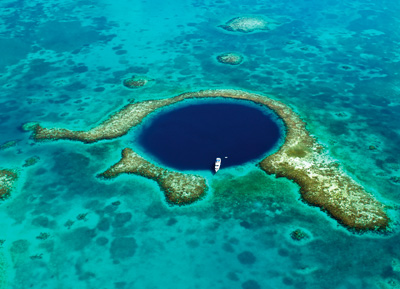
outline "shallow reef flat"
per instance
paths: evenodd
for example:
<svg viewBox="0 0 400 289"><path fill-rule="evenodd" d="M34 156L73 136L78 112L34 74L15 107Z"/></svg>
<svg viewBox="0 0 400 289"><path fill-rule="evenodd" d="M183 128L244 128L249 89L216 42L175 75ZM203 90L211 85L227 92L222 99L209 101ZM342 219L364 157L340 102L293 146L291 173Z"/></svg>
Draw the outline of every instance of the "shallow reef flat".
<svg viewBox="0 0 400 289"><path fill-rule="evenodd" d="M317 206L344 225L357 230L385 230L389 225L389 219L385 211L385 206L377 200L339 167L338 163L331 158L320 144L307 132L306 125L292 109L283 103L269 97L238 90L205 90L201 91L185 93L169 99L153 100L128 105L99 125L87 131L75 131L57 128L49 129L44 128L38 124L33 127L35 141L64 139L77 140L88 143L106 139L112 139L126 134L130 128L139 124L145 116L164 106L170 105L186 99L221 97L248 100L261 104L275 111L278 116L282 119L286 127L286 137L285 142L277 152L265 158L259 163L259 167L269 174L274 174L278 177L285 177L292 180L300 185L302 198L310 205ZM121 173L131 173L141 175L157 181L171 203L182 205L193 202L205 194L207 188L204 177L174 172L158 167L139 156L130 149L124 149L122 160L101 175L105 177L114 177ZM188 191L188 184L193 192Z"/></svg>
<svg viewBox="0 0 400 289"><path fill-rule="evenodd" d="M169 203L179 205L193 203L204 195L207 188L205 179L199 176L190 174L185 174L161 168L151 163L140 156L131 149L127 148L122 151L122 157L120 161L101 174L100 176L106 178L113 178L122 173L130 173L140 175L156 181L164 192Z"/></svg>
<svg viewBox="0 0 400 289"><path fill-rule="evenodd" d="M11 192L15 185L16 180L17 182L18 177L17 173L15 171L6 169L2 169L1 171L0 169L0 199L2 199L8 196Z"/></svg>

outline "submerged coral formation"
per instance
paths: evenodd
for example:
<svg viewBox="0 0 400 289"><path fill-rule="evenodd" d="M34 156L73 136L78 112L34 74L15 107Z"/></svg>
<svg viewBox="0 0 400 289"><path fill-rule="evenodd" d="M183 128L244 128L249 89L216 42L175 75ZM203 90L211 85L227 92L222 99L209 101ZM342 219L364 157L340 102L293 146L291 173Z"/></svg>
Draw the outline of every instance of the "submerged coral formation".
<svg viewBox="0 0 400 289"><path fill-rule="evenodd" d="M148 84L151 79L147 78L148 77L136 76L131 76L133 77L124 80L123 83L124 86L131 89L133 88L137 88L142 87Z"/></svg>
<svg viewBox="0 0 400 289"><path fill-rule="evenodd" d="M3 150L16 146L16 145L18 142L17 140L14 140L6 142L1 145L0 146L0 150Z"/></svg>
<svg viewBox="0 0 400 289"><path fill-rule="evenodd" d="M32 156L34 157L31 157L25 160L25 163L21 166L25 167L29 167L35 165L40 159L40 157L36 156Z"/></svg>
<svg viewBox="0 0 400 289"><path fill-rule="evenodd" d="M35 127L39 124L36 122L29 122L22 125L22 130L27 131L33 131L37 128Z"/></svg>
<svg viewBox="0 0 400 289"><path fill-rule="evenodd" d="M243 60L243 56L239 55L241 54L233 53L224 53L222 54L217 56L217 59L220 63L234 65L239 65Z"/></svg>
<svg viewBox="0 0 400 289"><path fill-rule="evenodd" d="M363 230L386 229L389 223L389 219L385 211L385 206L377 200L353 179L342 170L339 166L309 134L305 124L295 112L285 104L268 97L237 90L202 90L204 91L186 93L167 99L146 101L127 105L123 109L111 116L104 122L87 131L76 131L55 128L47 129L37 125L34 129L34 139L39 140L49 140L64 139L77 140L88 143L104 139L111 139L126 134L130 128L139 124L145 116L164 106L172 104L189 98L205 98L222 97L249 100L263 105L275 111L278 116L284 121L286 128L286 141L278 151L262 160L259 165L265 172L290 179L300 185L303 200L312 205L319 207L344 225L354 229ZM206 189L205 181L202 177L182 174L165 170L154 165L139 156L131 150L126 149L120 162L113 166L102 175L106 177L114 177L121 173L131 173L138 174L157 181L171 202L181 204L190 203L203 194Z"/></svg>
<svg viewBox="0 0 400 289"><path fill-rule="evenodd" d="M143 176L156 181L165 193L167 199L170 203L179 205L192 203L204 195L207 188L205 179L199 176L175 172L158 167L141 157L131 149L127 148L122 151L122 159L116 164L100 175L106 178L112 178L122 173L131 173Z"/></svg>
<svg viewBox="0 0 400 289"><path fill-rule="evenodd" d="M3 169L1 170L0 171L0 199L6 198L11 192L13 188L18 177L16 172L11 170Z"/></svg>
<svg viewBox="0 0 400 289"><path fill-rule="evenodd" d="M389 180L393 183L396 184L400 184L400 176L392 176L392 178L391 176Z"/></svg>
<svg viewBox="0 0 400 289"><path fill-rule="evenodd" d="M269 30L269 23L264 17L260 16L240 16L242 17L237 17L233 18L227 22L226 23L225 25L222 25L218 26L228 31L247 33L253 32L259 30Z"/></svg>
<svg viewBox="0 0 400 289"><path fill-rule="evenodd" d="M301 240L309 238L308 234L304 232L304 231L300 229L297 229L293 231L290 234L291 238L295 241L301 241Z"/></svg>

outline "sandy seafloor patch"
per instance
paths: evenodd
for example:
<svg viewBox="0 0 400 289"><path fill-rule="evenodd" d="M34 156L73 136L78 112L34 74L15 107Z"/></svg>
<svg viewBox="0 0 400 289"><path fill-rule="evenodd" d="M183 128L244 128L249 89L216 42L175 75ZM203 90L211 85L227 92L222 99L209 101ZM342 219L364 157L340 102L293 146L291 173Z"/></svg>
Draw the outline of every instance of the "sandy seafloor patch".
<svg viewBox="0 0 400 289"><path fill-rule="evenodd" d="M0 6L0 143L18 139L16 146L0 151L1 167L20 169L20 179L12 197L0 204L0 239L5 241L0 249L0 283L6 288L286 288L400 288L400 240L397 209L400 187L389 179L400 174L398 150L400 142L400 47L400 7L396 1L222 1L105 1L1 1ZM38 121L53 126L87 128L130 101L169 97L203 88L236 88L258 93L269 93L294 108L305 120L311 133L330 149L330 154L339 161L348 172L381 200L395 207L388 212L393 220L393 232L386 236L371 234L358 235L349 232L323 213L299 201L298 187L289 181L268 176L252 165L221 171L211 182L212 193L204 200L186 208L169 208L155 183L136 176L122 176L113 181L100 181L95 175L119 160L121 149L130 144L129 136L88 145L66 141L34 143L20 126L29 121ZM281 25L268 32L237 34L216 28L233 17L260 14L277 21ZM120 82L133 75L145 75L156 80L153 85L135 90L125 89ZM214 56L229 51L244 54L245 62L235 67L218 63ZM312 236L308 241L295 242L290 239L290 232L298 227ZM41 161L31 167L21 168L25 160L38 155ZM37 238L41 232L50 234L46 241ZM76 216L88 213L82 221Z"/></svg>

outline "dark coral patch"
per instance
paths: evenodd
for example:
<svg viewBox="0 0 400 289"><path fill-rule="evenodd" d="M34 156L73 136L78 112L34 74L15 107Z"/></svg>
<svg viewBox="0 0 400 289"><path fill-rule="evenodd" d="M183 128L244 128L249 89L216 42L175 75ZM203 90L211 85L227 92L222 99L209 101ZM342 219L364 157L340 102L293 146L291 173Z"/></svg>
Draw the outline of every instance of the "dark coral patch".
<svg viewBox="0 0 400 289"><path fill-rule="evenodd" d="M86 72L88 71L88 67L83 65L79 65L81 66L76 66L72 68L72 71L76 73L81 73Z"/></svg>
<svg viewBox="0 0 400 289"><path fill-rule="evenodd" d="M245 252L239 253L237 257L240 263L247 265L248 265L252 264L256 262L256 258L253 253L252 253L248 251L243 251Z"/></svg>
<svg viewBox="0 0 400 289"><path fill-rule="evenodd" d="M242 284L242 288L245 289L261 289L260 285L259 284L259 283L254 280L249 280L243 283Z"/></svg>
<svg viewBox="0 0 400 289"><path fill-rule="evenodd" d="M108 239L104 237L100 237L96 240L96 244L100 246L104 246L108 243Z"/></svg>
<svg viewBox="0 0 400 289"><path fill-rule="evenodd" d="M290 234L291 238L296 241L298 241L309 238L308 234L304 232L304 231L300 229L297 229L293 231Z"/></svg>
<svg viewBox="0 0 400 289"><path fill-rule="evenodd" d="M136 88L142 87L148 84L151 79L145 78L147 77L135 76L130 77L132 78L128 78L123 81L123 85L126 87L131 89Z"/></svg>
<svg viewBox="0 0 400 289"><path fill-rule="evenodd" d="M36 156L32 156L34 157L31 157L25 160L24 165L23 163L23 167L27 167L35 165L40 159L40 157Z"/></svg>
<svg viewBox="0 0 400 289"><path fill-rule="evenodd" d="M217 56L218 63L219 62L225 64L235 65L239 65L243 60L243 56L239 55L241 54L233 53L224 53L222 54Z"/></svg>
<svg viewBox="0 0 400 289"><path fill-rule="evenodd" d="M116 214L114 219L113 226L114 227L121 227L125 225L125 224L131 220L132 216L132 214L128 212L124 212L126 213L120 213Z"/></svg>
<svg viewBox="0 0 400 289"><path fill-rule="evenodd" d="M120 237L122 238L117 238L112 241L110 251L111 255L113 259L121 259L130 257L134 255L136 251L137 247L137 244L135 239L131 237Z"/></svg>

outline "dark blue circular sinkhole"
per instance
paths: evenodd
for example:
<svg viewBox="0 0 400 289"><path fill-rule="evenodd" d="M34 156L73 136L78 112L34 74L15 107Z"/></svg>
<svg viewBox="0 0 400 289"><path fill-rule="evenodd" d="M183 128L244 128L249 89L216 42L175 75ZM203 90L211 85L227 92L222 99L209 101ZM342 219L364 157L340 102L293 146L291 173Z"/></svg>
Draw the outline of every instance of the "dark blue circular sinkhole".
<svg viewBox="0 0 400 289"><path fill-rule="evenodd" d="M275 151L283 136L283 124L273 111L265 107L246 100L201 100L193 101L194 100L175 105L171 108L163 110L144 122L136 140L141 149L155 158L160 164L179 170L206 170L213 169L215 160L219 156L222 160L221 169L242 164L262 157Z"/></svg>

